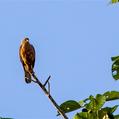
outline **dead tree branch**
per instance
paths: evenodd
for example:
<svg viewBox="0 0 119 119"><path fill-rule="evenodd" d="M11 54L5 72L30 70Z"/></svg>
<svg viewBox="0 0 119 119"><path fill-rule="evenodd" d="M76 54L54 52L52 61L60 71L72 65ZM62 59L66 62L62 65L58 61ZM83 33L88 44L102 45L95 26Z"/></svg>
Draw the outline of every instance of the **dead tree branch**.
<svg viewBox="0 0 119 119"><path fill-rule="evenodd" d="M32 79L33 82L38 84L41 88L45 94L54 106L60 114L64 119L68 119L68 118L65 113L61 110L59 106L56 102L51 95L49 91L50 89L49 87L48 90L45 88L45 85L48 83L49 86L49 78L50 80L51 76L49 76L44 85L40 82L34 73L32 75L34 79L33 81Z"/></svg>

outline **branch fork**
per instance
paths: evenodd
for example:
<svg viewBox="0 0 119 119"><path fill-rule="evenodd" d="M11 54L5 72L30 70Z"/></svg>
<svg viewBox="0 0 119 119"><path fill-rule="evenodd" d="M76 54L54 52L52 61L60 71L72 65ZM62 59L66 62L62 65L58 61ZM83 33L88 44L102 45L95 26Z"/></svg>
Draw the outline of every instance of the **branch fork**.
<svg viewBox="0 0 119 119"><path fill-rule="evenodd" d="M40 82L34 72L33 74L31 74L33 78L32 81L32 82L37 83L46 95L51 102L57 110L59 113L63 118L64 119L68 119L68 118L65 113L61 110L59 106L53 98L50 93L50 84L49 80L51 79L51 76L48 77L44 84L43 84ZM46 89L46 85L48 84L48 89Z"/></svg>

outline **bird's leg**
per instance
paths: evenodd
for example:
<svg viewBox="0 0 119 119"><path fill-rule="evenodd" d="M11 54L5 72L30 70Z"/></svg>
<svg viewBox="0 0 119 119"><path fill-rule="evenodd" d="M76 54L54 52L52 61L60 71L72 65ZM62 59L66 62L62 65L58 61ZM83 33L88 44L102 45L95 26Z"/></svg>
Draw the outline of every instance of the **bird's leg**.
<svg viewBox="0 0 119 119"><path fill-rule="evenodd" d="M33 73L29 72L31 76L31 81L35 83L37 83L37 80L34 79L33 76L35 73L36 72L31 72ZM32 78L33 78L33 79L32 80Z"/></svg>
<svg viewBox="0 0 119 119"><path fill-rule="evenodd" d="M36 81L31 78L31 81L35 83L37 83L37 81Z"/></svg>

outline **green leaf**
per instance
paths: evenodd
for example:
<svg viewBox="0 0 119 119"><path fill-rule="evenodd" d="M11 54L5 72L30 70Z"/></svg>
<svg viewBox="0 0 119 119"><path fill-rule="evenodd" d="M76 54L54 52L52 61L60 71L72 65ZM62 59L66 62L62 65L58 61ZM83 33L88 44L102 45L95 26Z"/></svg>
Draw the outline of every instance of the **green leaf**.
<svg viewBox="0 0 119 119"><path fill-rule="evenodd" d="M81 118L80 118L79 114L78 113L72 118L75 119L83 119Z"/></svg>
<svg viewBox="0 0 119 119"><path fill-rule="evenodd" d="M119 2L119 0L112 0L112 3L116 3Z"/></svg>
<svg viewBox="0 0 119 119"><path fill-rule="evenodd" d="M115 115L114 118L115 119L119 119L119 115Z"/></svg>
<svg viewBox="0 0 119 119"><path fill-rule="evenodd" d="M78 109L81 108L81 105L77 102L73 100L68 100L70 101L67 101L61 104L60 107L65 113L73 111ZM59 115L59 114L58 113L58 115Z"/></svg>
<svg viewBox="0 0 119 119"><path fill-rule="evenodd" d="M85 100L82 100L78 102L81 107L85 104Z"/></svg>
<svg viewBox="0 0 119 119"><path fill-rule="evenodd" d="M100 111L101 113L112 114L115 112L119 105L115 105L114 107L106 107L101 109Z"/></svg>
<svg viewBox="0 0 119 119"><path fill-rule="evenodd" d="M102 95L98 94L96 96L96 101L97 107L96 105L97 109L98 110L103 106L106 101L106 97Z"/></svg>
<svg viewBox="0 0 119 119"><path fill-rule="evenodd" d="M14 119L12 118L4 118L0 117L0 119Z"/></svg>
<svg viewBox="0 0 119 119"><path fill-rule="evenodd" d="M0 119L14 119L12 118L4 118L0 116Z"/></svg>
<svg viewBox="0 0 119 119"><path fill-rule="evenodd" d="M113 62L112 67L112 75L115 80L118 80L119 78L119 56L115 56L117 57L113 57L111 58Z"/></svg>
<svg viewBox="0 0 119 119"><path fill-rule="evenodd" d="M119 105L116 105L109 110L111 114L112 113L115 112L117 109Z"/></svg>
<svg viewBox="0 0 119 119"><path fill-rule="evenodd" d="M103 95L106 97L106 101L116 100L119 99L119 92L117 91L108 91L107 93L106 91Z"/></svg>
<svg viewBox="0 0 119 119"><path fill-rule="evenodd" d="M72 118L75 119L97 119L97 118L96 114L92 113L84 112L80 112L82 113L78 113Z"/></svg>
<svg viewBox="0 0 119 119"><path fill-rule="evenodd" d="M92 96L89 97L90 101L86 106L87 109L93 111L93 112L97 111L103 106L106 101L106 97L102 95L98 94L96 96L96 98L95 98Z"/></svg>
<svg viewBox="0 0 119 119"><path fill-rule="evenodd" d="M119 56L114 56L116 57L111 57L111 60L114 61L119 60Z"/></svg>
<svg viewBox="0 0 119 119"><path fill-rule="evenodd" d="M84 106L86 106L86 109L90 110L94 110L96 106L95 99L91 94L89 97L90 102Z"/></svg>

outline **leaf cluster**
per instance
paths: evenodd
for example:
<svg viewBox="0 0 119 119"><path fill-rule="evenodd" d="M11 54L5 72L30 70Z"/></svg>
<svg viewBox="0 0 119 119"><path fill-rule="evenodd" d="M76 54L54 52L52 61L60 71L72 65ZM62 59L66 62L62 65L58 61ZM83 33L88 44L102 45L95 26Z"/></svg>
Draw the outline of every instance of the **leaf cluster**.
<svg viewBox="0 0 119 119"><path fill-rule="evenodd" d="M109 91L102 94L98 94L95 96L90 95L89 97L85 99L80 101L70 100L67 101L61 104L60 107L64 112L65 113L67 113L78 110L80 111L74 115L73 119L119 119L119 115L114 115L114 112L117 110L118 106L119 105L115 105L111 107L104 107L104 105L106 102L115 100L119 99L119 92L115 91Z"/></svg>
<svg viewBox="0 0 119 119"><path fill-rule="evenodd" d="M69 100L61 104L60 107L64 112L64 113L68 113L73 111L80 110L78 113L77 112L73 118L74 119L119 119L119 115L114 115L114 112L117 110L118 106L119 105L115 105L111 107L104 107L105 103L109 101L113 101L119 99L119 92L117 91L109 91L102 94L98 94L95 96L91 95L87 98L83 100L79 101L71 100ZM118 80L119 78L119 56L116 56L111 58L113 63L112 66L112 75L115 80ZM112 2L116 2L116 0L112 0ZM119 3L119 0L118 1ZM59 116L59 113L58 114Z"/></svg>

